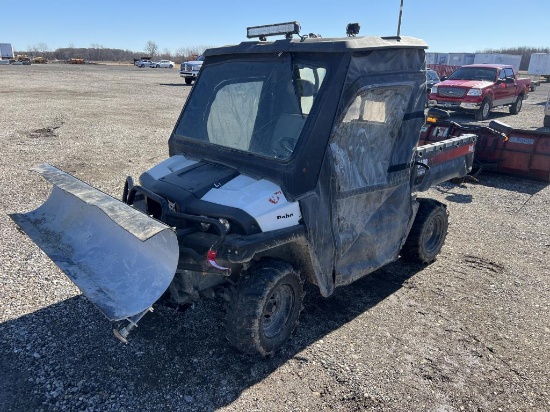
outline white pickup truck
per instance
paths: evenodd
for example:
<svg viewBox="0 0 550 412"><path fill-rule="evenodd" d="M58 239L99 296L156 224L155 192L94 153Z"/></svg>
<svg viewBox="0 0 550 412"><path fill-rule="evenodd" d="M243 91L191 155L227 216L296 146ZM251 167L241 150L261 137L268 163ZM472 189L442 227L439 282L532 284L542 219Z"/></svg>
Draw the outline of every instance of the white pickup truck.
<svg viewBox="0 0 550 412"><path fill-rule="evenodd" d="M201 54L197 59L193 61L189 61L181 63L181 66L179 72L180 76L185 78L185 82L188 86L194 81L195 81L198 76L203 63L204 58Z"/></svg>

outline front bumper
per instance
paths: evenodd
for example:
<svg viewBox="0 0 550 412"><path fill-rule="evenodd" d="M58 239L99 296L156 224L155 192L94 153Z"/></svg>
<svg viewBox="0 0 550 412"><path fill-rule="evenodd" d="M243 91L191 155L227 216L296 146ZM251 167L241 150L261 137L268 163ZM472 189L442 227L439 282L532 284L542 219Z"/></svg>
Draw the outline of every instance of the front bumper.
<svg viewBox="0 0 550 412"><path fill-rule="evenodd" d="M189 71L184 71L180 70L179 73L180 77L196 79L199 73L197 70L197 72Z"/></svg>
<svg viewBox="0 0 550 412"><path fill-rule="evenodd" d="M475 111L479 110L481 106L481 102L461 102L442 100L436 100L432 99L428 101L428 106L450 110L456 110Z"/></svg>

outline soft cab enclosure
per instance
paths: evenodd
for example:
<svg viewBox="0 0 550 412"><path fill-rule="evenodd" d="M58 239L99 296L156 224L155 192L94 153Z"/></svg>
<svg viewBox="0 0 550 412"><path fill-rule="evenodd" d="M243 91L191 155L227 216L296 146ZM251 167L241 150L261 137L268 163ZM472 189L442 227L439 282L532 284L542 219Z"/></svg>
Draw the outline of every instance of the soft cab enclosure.
<svg viewBox="0 0 550 412"><path fill-rule="evenodd" d="M197 82L169 140L170 154L232 167L242 174L276 183L288 201L299 203L307 242L312 278L325 296L330 295L335 286L346 284L396 259L415 215L416 200L411 194L411 177L419 130L424 123L425 91L426 85L424 43L415 38L366 38L278 41L271 43L251 42L207 51L201 77Z"/></svg>

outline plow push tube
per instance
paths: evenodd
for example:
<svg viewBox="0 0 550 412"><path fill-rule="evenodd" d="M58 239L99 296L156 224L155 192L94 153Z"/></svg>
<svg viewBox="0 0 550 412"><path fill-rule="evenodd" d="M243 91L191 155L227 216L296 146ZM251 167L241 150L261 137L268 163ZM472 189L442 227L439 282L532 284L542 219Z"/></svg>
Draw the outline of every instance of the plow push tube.
<svg viewBox="0 0 550 412"><path fill-rule="evenodd" d="M47 164L32 168L55 186L47 201L36 210L23 214L12 214L12 218L21 228L78 287L87 298L111 321L139 319L164 292L171 282L176 271L179 255L177 237L171 228L81 181L73 176Z"/></svg>

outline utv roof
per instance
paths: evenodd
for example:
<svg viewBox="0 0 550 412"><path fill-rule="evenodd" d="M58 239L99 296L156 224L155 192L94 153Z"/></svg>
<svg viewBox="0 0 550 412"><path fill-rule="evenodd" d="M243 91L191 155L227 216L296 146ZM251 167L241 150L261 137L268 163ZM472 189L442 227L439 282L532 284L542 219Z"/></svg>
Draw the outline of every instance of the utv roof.
<svg viewBox="0 0 550 412"><path fill-rule="evenodd" d="M428 46L423 40L411 37L390 37L367 36L363 37L327 38L318 38L294 39L288 40L284 39L271 42L263 41L251 41L243 42L237 45L225 46L206 50L204 54L206 56L233 54L249 54L283 52L318 52L335 53L376 50L376 49L405 48L426 49Z"/></svg>

